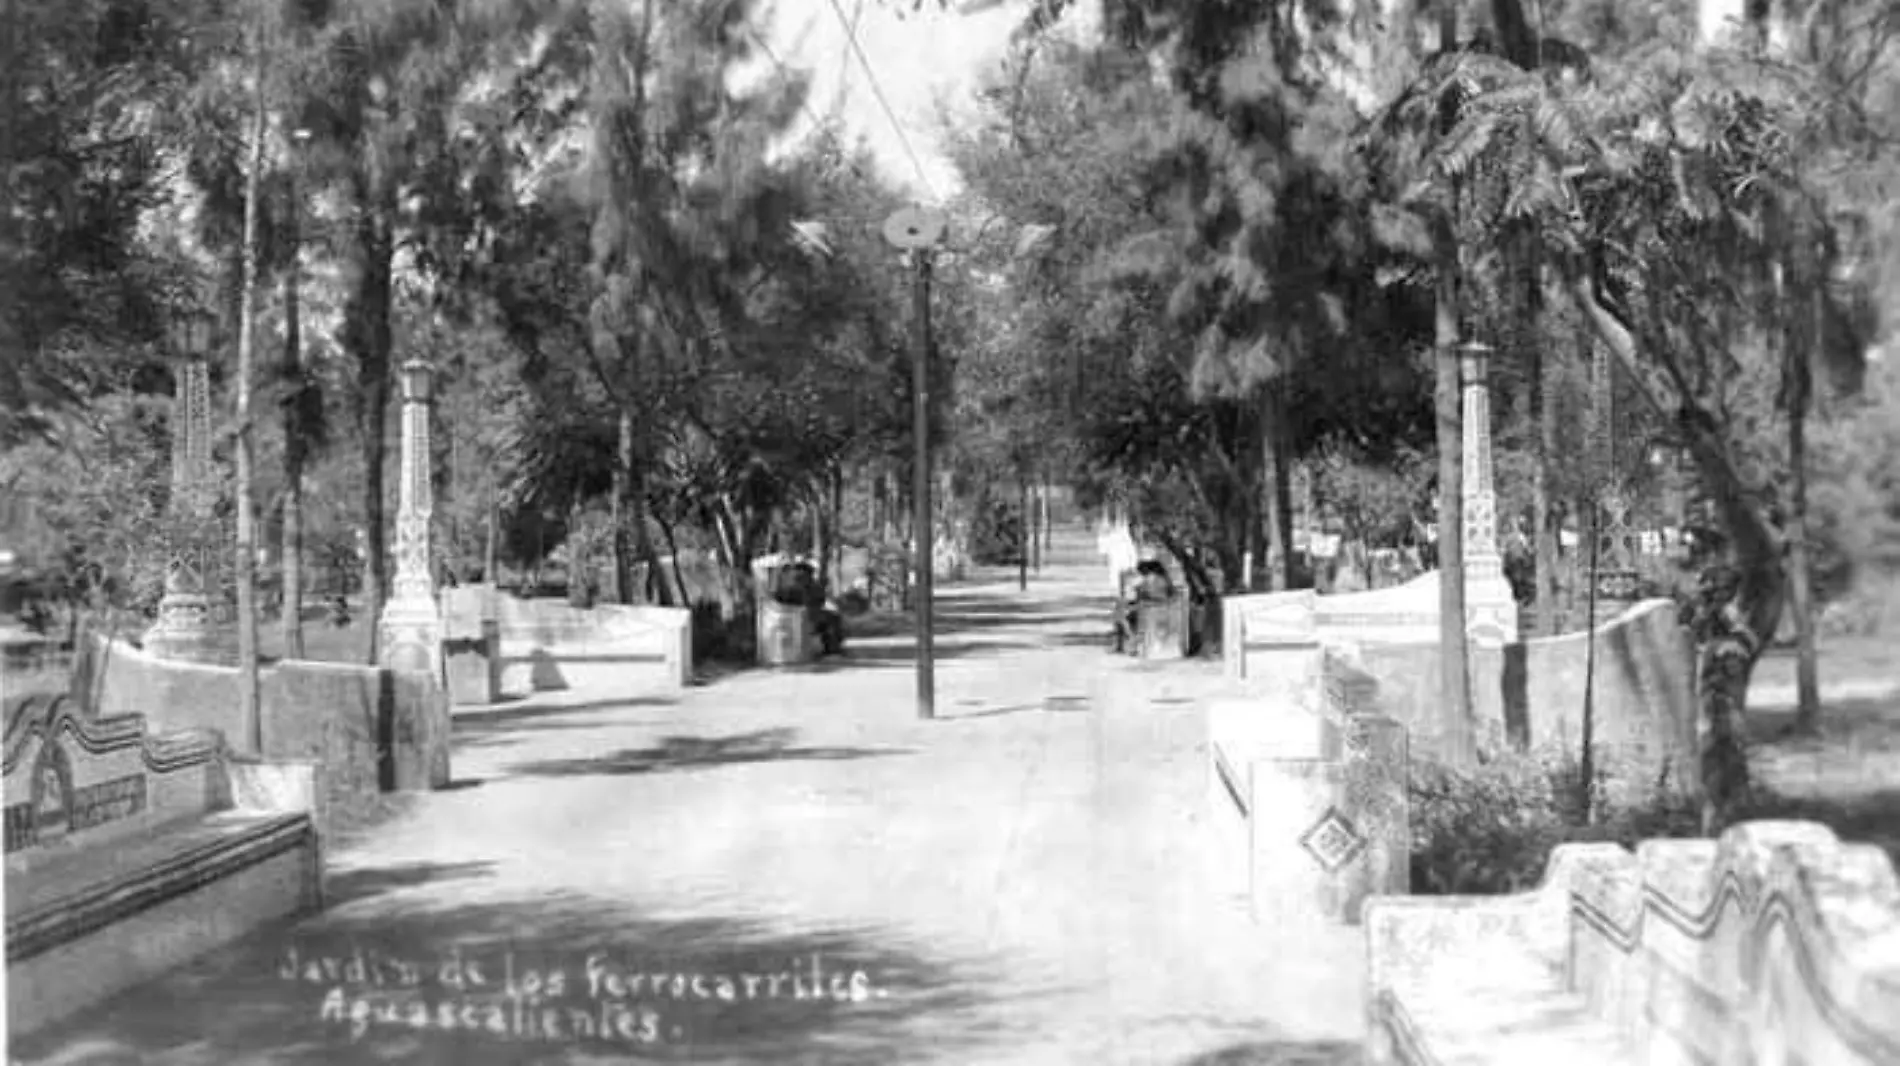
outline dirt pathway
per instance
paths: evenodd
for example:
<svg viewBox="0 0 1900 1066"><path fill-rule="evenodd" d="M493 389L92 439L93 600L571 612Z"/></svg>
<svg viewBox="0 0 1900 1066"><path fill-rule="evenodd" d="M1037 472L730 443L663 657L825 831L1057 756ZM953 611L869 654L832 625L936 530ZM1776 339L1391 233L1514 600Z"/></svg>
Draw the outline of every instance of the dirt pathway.
<svg viewBox="0 0 1900 1066"><path fill-rule="evenodd" d="M670 701L545 698L457 716L456 788L414 800L401 817L331 855L331 908L315 919L256 936L14 1050L17 1062L267 1063L525 1063L529 1062L1283 1064L1352 1062L1359 1032L1362 943L1354 936L1260 929L1215 882L1202 847L1202 725L1192 697L1217 681L1213 663L1145 667L1104 653L1103 578L1080 534L1068 534L1066 559L1017 592L1013 579L946 589L939 615L938 721L915 719L911 646L903 636L860 641L847 662L785 674L739 673ZM540 1005L558 1008L553 1034L499 988L559 969L566 985L558 996L543 976ZM462 967L461 992L438 983L455 952L481 970L479 986ZM293 948L299 974L315 959L338 958L340 976L285 977ZM1044 696L1088 694L1088 711L1043 711ZM371 1011L353 1038L350 1010ZM421 974L423 990L396 989Z"/></svg>

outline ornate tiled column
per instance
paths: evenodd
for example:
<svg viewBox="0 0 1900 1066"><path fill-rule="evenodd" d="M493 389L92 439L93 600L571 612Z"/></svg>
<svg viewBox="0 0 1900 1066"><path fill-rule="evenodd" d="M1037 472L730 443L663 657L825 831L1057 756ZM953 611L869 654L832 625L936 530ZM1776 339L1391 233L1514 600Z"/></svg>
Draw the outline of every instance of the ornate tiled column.
<svg viewBox="0 0 1900 1066"><path fill-rule="evenodd" d="M1494 646L1518 640L1517 605L1503 573L1503 561L1499 547L1488 406L1488 350L1478 345L1466 345L1462 353L1462 461L1463 551L1465 572L1467 632L1476 644Z"/></svg>
<svg viewBox="0 0 1900 1066"><path fill-rule="evenodd" d="M178 362L172 426L172 463L169 517L175 542L167 546L170 556L156 623L143 637L144 650L159 657L189 661L212 661L218 658L218 641L212 600L208 592L211 558L203 537L212 528L217 488L213 458L208 365L204 353L209 328L202 318L192 317L182 324L178 341L187 355Z"/></svg>
<svg viewBox="0 0 1900 1066"><path fill-rule="evenodd" d="M442 623L435 595L431 557L432 494L429 429L432 369L424 360L411 360L402 364L402 403L399 504L395 543L395 572L391 597L383 610L379 647L382 664L392 669L429 674L443 684Z"/></svg>
<svg viewBox="0 0 1900 1066"><path fill-rule="evenodd" d="M1635 603L1640 593L1640 580L1633 537L1628 520L1630 505L1616 470L1614 443L1615 420L1613 365L1606 345L1596 344L1592 355L1592 393L1590 439L1590 460L1597 485L1596 552L1589 578L1593 583L1593 617L1587 620L1587 627L1594 628L1619 615Z"/></svg>

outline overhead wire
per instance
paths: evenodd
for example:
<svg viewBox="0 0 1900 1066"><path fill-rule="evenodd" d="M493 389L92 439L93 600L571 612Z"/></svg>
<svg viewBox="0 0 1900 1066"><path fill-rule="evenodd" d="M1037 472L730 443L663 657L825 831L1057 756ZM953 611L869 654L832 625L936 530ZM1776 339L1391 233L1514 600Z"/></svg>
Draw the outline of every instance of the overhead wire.
<svg viewBox="0 0 1900 1066"><path fill-rule="evenodd" d="M856 56L866 75L874 96L890 123L902 147L917 173L920 184L933 200L938 198L934 185L910 141L907 133L885 95L876 74L857 37L856 29L847 18L839 0L828 0L831 8L846 32L848 45Z"/></svg>
<svg viewBox="0 0 1900 1066"><path fill-rule="evenodd" d="M850 70L851 52L848 45L840 50L840 60L838 70L838 83L831 109L832 116L835 120L842 112L847 93ZM856 28L860 24L865 0L855 0L850 23L847 29L847 35L855 34Z"/></svg>
<svg viewBox="0 0 1900 1066"><path fill-rule="evenodd" d="M757 31L748 25L744 27L744 31L755 44L785 77L796 79L798 75L788 67ZM830 124L815 112L808 99L801 101L801 109L813 124L814 131L824 130Z"/></svg>

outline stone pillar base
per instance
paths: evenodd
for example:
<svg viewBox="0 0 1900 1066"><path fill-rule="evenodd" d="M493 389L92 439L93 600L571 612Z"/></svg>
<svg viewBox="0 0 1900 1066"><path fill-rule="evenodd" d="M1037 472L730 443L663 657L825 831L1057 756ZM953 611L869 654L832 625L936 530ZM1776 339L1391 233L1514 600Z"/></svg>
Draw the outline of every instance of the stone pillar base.
<svg viewBox="0 0 1900 1066"><path fill-rule="evenodd" d="M168 591L160 601L157 622L142 637L142 646L146 652L156 657L175 661L213 663L223 658L219 632L212 622L211 600L203 594Z"/></svg>
<svg viewBox="0 0 1900 1066"><path fill-rule="evenodd" d="M425 673L434 678L439 687L444 684L442 625L433 597L393 599L385 608L381 622L380 665L401 672Z"/></svg>
<svg viewBox="0 0 1900 1066"><path fill-rule="evenodd" d="M1499 575L1466 580L1466 604L1467 633L1475 643L1493 646L1520 641L1520 629L1517 604L1508 582Z"/></svg>

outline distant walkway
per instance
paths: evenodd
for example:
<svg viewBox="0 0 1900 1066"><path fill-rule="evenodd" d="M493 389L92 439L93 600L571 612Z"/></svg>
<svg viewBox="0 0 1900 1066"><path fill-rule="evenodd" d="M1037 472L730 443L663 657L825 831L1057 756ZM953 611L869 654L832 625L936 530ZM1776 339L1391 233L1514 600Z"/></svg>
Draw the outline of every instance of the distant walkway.
<svg viewBox="0 0 1900 1066"><path fill-rule="evenodd" d="M1198 825L1205 798L1197 695L1219 679L1214 663L1142 664L1105 653L1106 594L1090 536L1064 530L1050 565L1020 594L1012 572L944 590L938 615L937 721L917 721L909 637L857 641L849 659L781 674L741 672L672 701L618 701L563 694L457 715L456 788L412 800L400 818L331 855L331 910L297 927L258 937L13 1050L17 1062L263 1063L621 1063L637 1050L657 1061L778 1064L1280 1064L1353 1062L1359 1033L1362 943L1357 935L1262 929L1213 887ZM565 968L564 1004L602 1010L587 984L612 999L604 961L654 976L663 990L650 1020L628 1012L628 1033L652 1021L655 1045L545 1037L498 1013L503 1035L464 1031L486 1023L470 991L446 1006L454 1032L442 1032L434 999L415 1022L366 1016L361 1038L321 1013L333 977L306 984L277 976L291 945L301 957L362 954L365 978L398 957L428 964L458 945L493 986L507 950L518 986L529 969ZM1044 712L1045 695L1091 695L1089 712ZM815 964L819 987L863 1002L806 998Z"/></svg>

